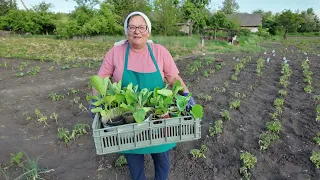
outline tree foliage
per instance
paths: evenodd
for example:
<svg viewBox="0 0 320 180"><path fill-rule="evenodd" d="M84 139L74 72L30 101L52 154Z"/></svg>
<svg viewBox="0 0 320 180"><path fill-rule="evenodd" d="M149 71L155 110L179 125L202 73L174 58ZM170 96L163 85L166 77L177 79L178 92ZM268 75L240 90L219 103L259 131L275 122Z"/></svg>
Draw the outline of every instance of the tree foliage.
<svg viewBox="0 0 320 180"><path fill-rule="evenodd" d="M284 29L285 33L284 34L284 38L286 38L287 33L290 32L297 32L298 27L299 27L302 20L299 15L300 14L294 13L290 10L284 10L279 16L277 20L279 26L283 29Z"/></svg>
<svg viewBox="0 0 320 180"><path fill-rule="evenodd" d="M231 14L236 13L239 8L239 4L235 1L237 0L225 0L221 3L223 4L221 8L222 11L226 14Z"/></svg>

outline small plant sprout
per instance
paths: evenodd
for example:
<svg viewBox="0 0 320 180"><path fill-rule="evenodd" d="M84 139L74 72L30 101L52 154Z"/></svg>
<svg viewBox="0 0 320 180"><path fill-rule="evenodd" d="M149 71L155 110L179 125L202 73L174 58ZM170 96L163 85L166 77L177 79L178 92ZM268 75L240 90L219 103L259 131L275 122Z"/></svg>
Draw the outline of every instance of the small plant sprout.
<svg viewBox="0 0 320 180"><path fill-rule="evenodd" d="M241 102L240 100L235 100L231 102L230 105L230 109L239 109Z"/></svg>
<svg viewBox="0 0 320 180"><path fill-rule="evenodd" d="M10 153L10 164L13 165L20 165L22 161L23 153L21 152L16 153L18 154Z"/></svg>
<svg viewBox="0 0 320 180"><path fill-rule="evenodd" d="M265 63L264 59L260 58L257 62L257 67L256 71L258 75L258 77L260 77L261 79L262 75L262 68L264 67L264 63Z"/></svg>
<svg viewBox="0 0 320 180"><path fill-rule="evenodd" d="M78 93L78 92L81 90L72 88L68 90L70 91L66 94L69 96L69 95Z"/></svg>
<svg viewBox="0 0 320 180"><path fill-rule="evenodd" d="M257 158L249 153L250 152L245 152L240 154L240 160L242 160L242 166L240 168L240 174L244 177L245 177L246 180L250 180L251 174L249 172L250 169L254 168L254 166L255 166L257 162Z"/></svg>
<svg viewBox="0 0 320 180"><path fill-rule="evenodd" d="M22 77L26 75L22 72L19 72L14 75L17 77Z"/></svg>
<svg viewBox="0 0 320 180"><path fill-rule="evenodd" d="M229 84L229 83L230 82L226 81L223 83L225 88L228 88Z"/></svg>
<svg viewBox="0 0 320 180"><path fill-rule="evenodd" d="M206 153L208 149L205 144L202 144L200 149L192 149L190 152L191 155L195 158L207 158L205 157L205 153Z"/></svg>
<svg viewBox="0 0 320 180"><path fill-rule="evenodd" d="M72 134L73 134L72 136L76 138L79 138L83 136L84 135L89 133L90 126L88 124L78 123L75 125L74 125Z"/></svg>
<svg viewBox="0 0 320 180"><path fill-rule="evenodd" d="M68 129L64 128L58 128L58 136L59 140L62 140L66 145L70 140L70 133Z"/></svg>
<svg viewBox="0 0 320 180"><path fill-rule="evenodd" d="M45 116L41 113L39 109L35 109L35 113L37 116L39 122L44 122L44 124L48 126L49 127L51 127L47 124L46 119L47 121L47 116Z"/></svg>
<svg viewBox="0 0 320 180"><path fill-rule="evenodd" d="M231 77L231 78L233 81L237 81L238 79L238 78L234 73Z"/></svg>
<svg viewBox="0 0 320 180"><path fill-rule="evenodd" d="M308 84L305 88L304 86L304 91L307 93L312 93L313 89L312 85L309 84L309 86Z"/></svg>
<svg viewBox="0 0 320 180"><path fill-rule="evenodd" d="M277 107L282 107L284 103L284 99L282 98L278 98L274 101L274 105Z"/></svg>
<svg viewBox="0 0 320 180"><path fill-rule="evenodd" d="M26 116L26 120L29 121L32 119L28 114L28 111L27 111L22 114L25 116Z"/></svg>
<svg viewBox="0 0 320 180"><path fill-rule="evenodd" d="M287 91L283 89L282 89L278 91L278 94L283 97L287 96Z"/></svg>
<svg viewBox="0 0 320 180"><path fill-rule="evenodd" d="M207 94L206 94L201 93L197 95L197 98L201 100L208 101L212 100L211 99L211 96Z"/></svg>
<svg viewBox="0 0 320 180"><path fill-rule="evenodd" d="M27 72L28 75L35 75L39 73L40 71L40 67L38 66L34 67L33 67L28 71Z"/></svg>
<svg viewBox="0 0 320 180"><path fill-rule="evenodd" d="M206 71L204 71L203 76L207 78L209 77L209 73L206 69Z"/></svg>
<svg viewBox="0 0 320 180"><path fill-rule="evenodd" d="M6 61L4 61L3 67L6 69L8 69L8 66Z"/></svg>
<svg viewBox="0 0 320 180"><path fill-rule="evenodd" d="M320 145L320 133L319 131L313 139L317 144L318 145Z"/></svg>
<svg viewBox="0 0 320 180"><path fill-rule="evenodd" d="M266 125L267 130L274 133L279 133L281 128L281 124L280 121L270 121L272 122L267 122Z"/></svg>
<svg viewBox="0 0 320 180"><path fill-rule="evenodd" d="M229 111L225 110L221 113L221 117L225 120L231 121L229 120L231 120L230 116Z"/></svg>
<svg viewBox="0 0 320 180"><path fill-rule="evenodd" d="M50 73L52 70L53 72L54 66L51 66L49 69Z"/></svg>
<svg viewBox="0 0 320 180"><path fill-rule="evenodd" d="M320 166L320 151L313 151L311 156L310 159L316 166L319 170Z"/></svg>
<svg viewBox="0 0 320 180"><path fill-rule="evenodd" d="M318 104L316 108L316 121L320 121L320 104Z"/></svg>
<svg viewBox="0 0 320 180"><path fill-rule="evenodd" d="M314 95L313 98L318 101L320 101L320 95Z"/></svg>
<svg viewBox="0 0 320 180"><path fill-rule="evenodd" d="M223 129L222 122L223 124L222 120L217 120L216 119L215 124L214 126L209 128L209 134L211 137L215 135L220 135L222 132L222 127Z"/></svg>
<svg viewBox="0 0 320 180"><path fill-rule="evenodd" d="M50 115L50 119L54 119L58 125L58 120L57 122L58 118L58 114L54 112Z"/></svg>
<svg viewBox="0 0 320 180"><path fill-rule="evenodd" d="M64 99L64 95L51 92L49 95L49 99L50 97L52 101L59 101L63 99Z"/></svg>
<svg viewBox="0 0 320 180"><path fill-rule="evenodd" d="M260 150L265 150L270 146L271 142L276 140L279 139L279 136L276 134L268 132L264 133L263 132L260 136L259 142L258 142L260 146Z"/></svg>
<svg viewBox="0 0 320 180"><path fill-rule="evenodd" d="M279 113L277 111L271 114L271 118L274 120L277 120L279 115Z"/></svg>
<svg viewBox="0 0 320 180"><path fill-rule="evenodd" d="M118 168L123 167L121 166L127 165L127 161L125 157L125 156L122 155L120 156L119 157L115 162L115 167Z"/></svg>

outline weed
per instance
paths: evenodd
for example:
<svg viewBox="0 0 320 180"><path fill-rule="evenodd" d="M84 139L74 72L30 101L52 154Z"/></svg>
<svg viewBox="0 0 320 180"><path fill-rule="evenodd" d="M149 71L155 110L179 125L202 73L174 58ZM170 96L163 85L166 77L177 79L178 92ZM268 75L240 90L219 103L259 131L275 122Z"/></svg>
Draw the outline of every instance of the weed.
<svg viewBox="0 0 320 180"><path fill-rule="evenodd" d="M25 112L22 114L26 116L26 120L28 121L32 119L28 114L27 110L26 112Z"/></svg>
<svg viewBox="0 0 320 180"><path fill-rule="evenodd" d="M230 116L229 111L225 110L221 113L221 117L225 120L231 121L229 120L231 120Z"/></svg>
<svg viewBox="0 0 320 180"><path fill-rule="evenodd" d="M15 165L20 165L22 161L23 153L21 152L16 153L18 154L10 153L10 164L12 165L17 164Z"/></svg>
<svg viewBox="0 0 320 180"><path fill-rule="evenodd" d="M49 95L49 99L50 97L52 101L59 101L63 99L64 99L64 95L51 92Z"/></svg>
<svg viewBox="0 0 320 180"><path fill-rule="evenodd" d="M314 151L313 150L312 155L310 158L311 161L315 164L317 168L320 168L320 151Z"/></svg>
<svg viewBox="0 0 320 180"><path fill-rule="evenodd" d="M35 113L37 116L39 122L44 122L45 124L46 125L50 127L47 123L46 120L47 120L47 116L45 116L41 113L39 109L35 109Z"/></svg>
<svg viewBox="0 0 320 180"><path fill-rule="evenodd" d="M26 75L22 72L18 72L20 73L16 73L15 76L18 77L22 77Z"/></svg>
<svg viewBox="0 0 320 180"><path fill-rule="evenodd" d="M119 156L119 157L115 162L115 167L118 168L123 167L121 166L127 165L127 161L125 157L123 155Z"/></svg>
<svg viewBox="0 0 320 180"><path fill-rule="evenodd" d="M80 103L78 107L79 108L81 112L89 112L87 108L81 103Z"/></svg>
<svg viewBox="0 0 320 180"><path fill-rule="evenodd" d="M239 109L241 102L240 100L235 100L231 102L230 105L230 109Z"/></svg>
<svg viewBox="0 0 320 180"><path fill-rule="evenodd" d="M276 134L268 132L264 133L263 132L260 136L259 142L258 142L260 146L260 150L265 150L269 147L271 142L276 140L279 139L279 136Z"/></svg>
<svg viewBox="0 0 320 180"><path fill-rule="evenodd" d="M281 124L280 121L270 121L272 122L267 122L266 125L268 131L275 133L279 133L281 128Z"/></svg>

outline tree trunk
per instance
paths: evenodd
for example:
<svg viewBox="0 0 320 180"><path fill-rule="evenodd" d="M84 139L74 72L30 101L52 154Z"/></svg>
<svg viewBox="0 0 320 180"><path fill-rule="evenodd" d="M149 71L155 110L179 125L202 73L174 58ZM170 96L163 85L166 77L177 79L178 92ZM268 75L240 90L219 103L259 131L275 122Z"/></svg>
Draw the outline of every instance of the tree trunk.
<svg viewBox="0 0 320 180"><path fill-rule="evenodd" d="M288 30L286 28L283 38L286 39L287 39L287 34Z"/></svg>

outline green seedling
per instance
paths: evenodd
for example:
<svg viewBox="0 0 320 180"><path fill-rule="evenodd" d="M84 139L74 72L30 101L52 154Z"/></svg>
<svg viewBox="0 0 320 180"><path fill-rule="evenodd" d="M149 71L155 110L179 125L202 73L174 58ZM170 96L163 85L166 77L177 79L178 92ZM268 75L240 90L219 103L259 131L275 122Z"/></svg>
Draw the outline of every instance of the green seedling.
<svg viewBox="0 0 320 180"><path fill-rule="evenodd" d="M216 73L215 72L215 69L209 69L209 73L212 74Z"/></svg>
<svg viewBox="0 0 320 180"><path fill-rule="evenodd" d="M27 72L28 75L35 75L39 73L40 71L40 67L38 66L34 67L33 67L28 71Z"/></svg>
<svg viewBox="0 0 320 180"><path fill-rule="evenodd" d="M284 99L282 98L277 98L274 102L275 107L282 107L284 103Z"/></svg>
<svg viewBox="0 0 320 180"><path fill-rule="evenodd" d="M206 71L204 71L203 76L207 78L209 77L209 73L206 69Z"/></svg>
<svg viewBox="0 0 320 180"><path fill-rule="evenodd" d="M223 124L222 120L217 120L216 119L215 124L214 126L209 128L209 132L210 136L218 135L222 133L222 129L223 127L222 122Z"/></svg>
<svg viewBox="0 0 320 180"><path fill-rule="evenodd" d="M206 158L205 155L206 151L207 153L208 147L207 149L206 145L202 144L200 149L192 149L190 152L191 155L195 158Z"/></svg>
<svg viewBox="0 0 320 180"><path fill-rule="evenodd" d="M251 169L255 167L253 166L255 166L257 162L257 158L249 153L247 152L245 152L240 154L240 160L242 160L242 167L240 167L240 173L246 180L250 180L251 175L249 171Z"/></svg>
<svg viewBox="0 0 320 180"><path fill-rule="evenodd" d="M127 161L125 157L123 155L119 156L119 157L115 162L115 167L118 168L123 167L121 166L127 165Z"/></svg>
<svg viewBox="0 0 320 180"><path fill-rule="evenodd" d="M259 142L258 142L260 146L260 150L265 150L270 146L271 142L276 140L279 139L279 136L276 134L268 132L264 133L263 132L260 136L260 138Z"/></svg>
<svg viewBox="0 0 320 180"><path fill-rule="evenodd" d="M283 97L287 96L287 91L283 89L282 89L278 91L278 94Z"/></svg>
<svg viewBox="0 0 320 180"><path fill-rule="evenodd" d="M21 152L16 153L18 154L10 153L10 164L13 165L20 165L22 161L23 153Z"/></svg>
<svg viewBox="0 0 320 180"><path fill-rule="evenodd" d="M32 119L28 114L27 110L26 112L25 112L22 114L26 116L26 120L29 121Z"/></svg>
<svg viewBox="0 0 320 180"><path fill-rule="evenodd" d="M311 161L315 164L318 169L320 168L320 151L314 151L313 150L312 155L310 158Z"/></svg>
<svg viewBox="0 0 320 180"><path fill-rule="evenodd" d="M201 93L197 95L197 98L201 100L208 101L212 100L211 99L211 96L207 94L206 94Z"/></svg>
<svg viewBox="0 0 320 180"><path fill-rule="evenodd" d="M79 108L81 112L89 112L87 108L81 103L80 103L78 107Z"/></svg>
<svg viewBox="0 0 320 180"><path fill-rule="evenodd" d="M267 122L266 125L268 131L275 133L279 133L281 128L281 124L280 121L270 121L272 122Z"/></svg>
<svg viewBox="0 0 320 180"><path fill-rule="evenodd" d="M309 86L308 84L305 88L304 86L304 91L307 93L312 93L313 89L312 85L309 84Z"/></svg>
<svg viewBox="0 0 320 180"><path fill-rule="evenodd" d="M68 96L72 94L76 94L81 90L72 88L68 90L70 91L67 93Z"/></svg>
<svg viewBox="0 0 320 180"><path fill-rule="evenodd" d="M225 120L231 121L229 120L231 120L230 116L229 111L225 110L221 113L221 117Z"/></svg>
<svg viewBox="0 0 320 180"><path fill-rule="evenodd" d="M277 111L271 114L271 117L273 120L277 120L278 119L278 115L279 115Z"/></svg>
<svg viewBox="0 0 320 180"><path fill-rule="evenodd" d="M215 67L216 70L219 70L223 67L219 64L217 64Z"/></svg>
<svg viewBox="0 0 320 180"><path fill-rule="evenodd" d="M58 114L54 112L50 115L50 119L54 119L56 122L56 124L58 124L58 120L57 122L58 118Z"/></svg>
<svg viewBox="0 0 320 180"><path fill-rule="evenodd" d="M63 99L64 99L64 95L51 92L49 95L49 99L50 97L52 101L59 101Z"/></svg>
<svg viewBox="0 0 320 180"><path fill-rule="evenodd" d="M89 132L90 126L88 124L78 123L75 126L74 124L73 130L71 136L73 139L82 137L83 135L88 134L89 134Z"/></svg>
<svg viewBox="0 0 320 180"><path fill-rule="evenodd" d="M64 65L59 69L63 70L70 69L70 67L67 63L66 65Z"/></svg>
<svg viewBox="0 0 320 180"><path fill-rule="evenodd" d="M18 77L22 77L26 75L22 72L18 72L20 73L16 73L15 76Z"/></svg>
<svg viewBox="0 0 320 180"><path fill-rule="evenodd" d="M239 109L240 107L241 101L239 100L235 100L231 102L230 105L230 109Z"/></svg>
<svg viewBox="0 0 320 180"><path fill-rule="evenodd" d="M228 88L229 84L229 83L230 82L226 81L223 83L225 88Z"/></svg>
<svg viewBox="0 0 320 180"><path fill-rule="evenodd" d="M318 101L320 101L320 95L314 95L313 98Z"/></svg>
<svg viewBox="0 0 320 180"><path fill-rule="evenodd" d="M4 61L3 67L6 69L8 69L8 66L6 61Z"/></svg>
<svg viewBox="0 0 320 180"><path fill-rule="evenodd" d="M70 133L68 129L64 128L58 128L58 136L59 140L61 140L66 144L71 140L70 137Z"/></svg>
<svg viewBox="0 0 320 180"><path fill-rule="evenodd" d="M52 70L53 72L54 66L51 66L49 69L50 73Z"/></svg>
<svg viewBox="0 0 320 180"><path fill-rule="evenodd" d="M44 124L48 126L49 127L51 127L47 124L46 119L47 121L47 116L45 116L41 113L39 109L35 109L35 113L37 117L39 122L44 122Z"/></svg>
<svg viewBox="0 0 320 180"><path fill-rule="evenodd" d="M231 77L231 78L233 81L237 81L238 79L238 78L234 73Z"/></svg>
<svg viewBox="0 0 320 180"><path fill-rule="evenodd" d="M313 139L317 144L318 145L320 146L320 133L319 131Z"/></svg>

